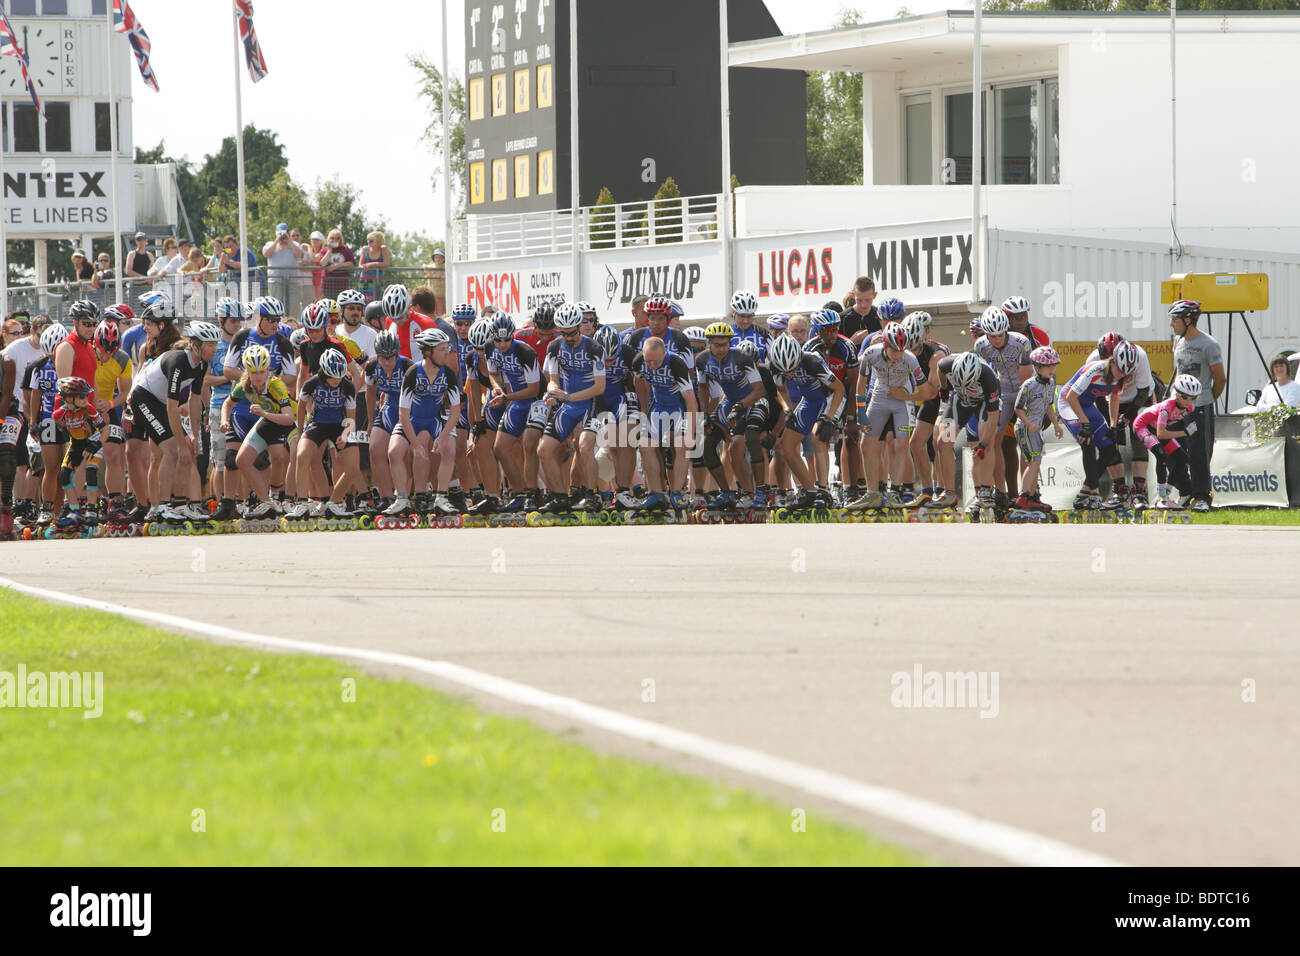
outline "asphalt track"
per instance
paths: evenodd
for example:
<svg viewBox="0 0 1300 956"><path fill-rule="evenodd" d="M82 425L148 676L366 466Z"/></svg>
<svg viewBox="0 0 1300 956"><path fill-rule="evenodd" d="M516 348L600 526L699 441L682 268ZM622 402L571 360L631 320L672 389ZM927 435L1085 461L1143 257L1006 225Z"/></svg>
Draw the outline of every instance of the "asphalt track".
<svg viewBox="0 0 1300 956"><path fill-rule="evenodd" d="M1299 661L1294 591L1300 530L1196 526L951 526L922 524L483 529L38 542L3 547L0 572L20 582L260 633L448 661L633 716L898 790L1130 864L1293 865L1300 861ZM802 807L822 809L942 861L997 862L975 851L726 770L445 685L493 710L520 714L595 746L746 784ZM997 708L901 707L896 688L920 671L997 674ZM1245 682L1253 682L1254 702L1243 701Z"/></svg>

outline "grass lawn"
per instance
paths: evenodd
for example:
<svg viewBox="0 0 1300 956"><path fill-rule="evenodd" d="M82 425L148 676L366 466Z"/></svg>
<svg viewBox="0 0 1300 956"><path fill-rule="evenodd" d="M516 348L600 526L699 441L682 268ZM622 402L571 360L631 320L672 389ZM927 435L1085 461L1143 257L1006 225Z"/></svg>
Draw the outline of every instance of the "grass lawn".
<svg viewBox="0 0 1300 956"><path fill-rule="evenodd" d="M1193 524L1224 525L1294 526L1300 526L1300 510L1267 508L1249 509L1216 509L1208 513L1193 515Z"/></svg>
<svg viewBox="0 0 1300 956"><path fill-rule="evenodd" d="M165 632L108 614L57 606L0 589L0 672L103 671L103 714L94 720L73 709L0 709L0 803L5 823L0 865L411 865L614 864L618 865L917 864L923 860L811 814L804 832L794 832L791 806L621 758L607 757L550 735L521 720L495 716L415 684L369 677L333 660L236 649ZM355 680L355 703L343 700L347 679Z"/></svg>

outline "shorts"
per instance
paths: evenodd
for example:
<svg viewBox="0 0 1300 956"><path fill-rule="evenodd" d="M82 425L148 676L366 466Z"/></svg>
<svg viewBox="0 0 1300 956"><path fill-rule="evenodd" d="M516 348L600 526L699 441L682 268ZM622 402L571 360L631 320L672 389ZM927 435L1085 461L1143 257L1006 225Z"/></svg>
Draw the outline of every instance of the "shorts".
<svg viewBox="0 0 1300 956"><path fill-rule="evenodd" d="M625 393L620 391L609 395L602 395L595 398L592 402L592 409L584 427L586 431L598 434L608 425L617 425L628 421L631 409L626 401Z"/></svg>
<svg viewBox="0 0 1300 956"><path fill-rule="evenodd" d="M999 407L998 429L1000 434L1013 434L1011 428L1015 423L1017 418L1014 411L1014 401L1001 401ZM1014 396L1015 392L1003 392L1004 396Z"/></svg>
<svg viewBox="0 0 1300 956"><path fill-rule="evenodd" d="M343 423L317 423L313 422L307 425L304 436L306 440L318 445L335 442L341 436L343 429Z"/></svg>
<svg viewBox="0 0 1300 956"><path fill-rule="evenodd" d="M921 423L925 423L934 425L938 417L941 403L939 397L934 397L921 403L917 412L916 422Z"/></svg>
<svg viewBox="0 0 1300 956"><path fill-rule="evenodd" d="M107 417L106 444L124 444L125 434L122 424L122 409L118 407L110 410Z"/></svg>
<svg viewBox="0 0 1300 956"><path fill-rule="evenodd" d="M368 447L368 434L364 427L355 427L346 442L348 446L361 446L364 454ZM356 405L354 421L360 426L364 426L367 420L366 413L366 401L364 395L358 395L356 399Z"/></svg>
<svg viewBox="0 0 1300 956"><path fill-rule="evenodd" d="M42 446L55 445L61 446L67 444L69 437L67 431L51 417L43 419L40 423L37 435L39 441Z"/></svg>
<svg viewBox="0 0 1300 956"><path fill-rule="evenodd" d="M128 407L131 411L133 421L127 437L136 440L151 440L160 445L174 436L165 404L145 388L137 387L132 390L128 399Z"/></svg>
<svg viewBox="0 0 1300 956"><path fill-rule="evenodd" d="M562 442L567 441L574 431L582 429L585 425L588 419L591 407L591 400L579 402L567 402L556 408L546 425L543 432L544 436L550 437Z"/></svg>
<svg viewBox="0 0 1300 956"><path fill-rule="evenodd" d="M495 432L499 430L504 407L494 407L489 404L485 404L482 410L482 419L488 431Z"/></svg>
<svg viewBox="0 0 1300 956"><path fill-rule="evenodd" d="M531 402L526 422L526 428L544 432L557 410L547 405L544 401L538 399Z"/></svg>
<svg viewBox="0 0 1300 956"><path fill-rule="evenodd" d="M288 446L288 438L292 430L292 426L276 425L260 418L248 431L240 444L248 444L260 453L265 452L269 446L277 444Z"/></svg>
<svg viewBox="0 0 1300 956"><path fill-rule="evenodd" d="M876 436L883 440L890 430L899 438L906 438L910 430L910 414L907 402L891 398L879 391L872 395L867 408L868 423L864 428L864 437Z"/></svg>
<svg viewBox="0 0 1300 956"><path fill-rule="evenodd" d="M672 447L674 438L684 438L686 431L686 413L684 408L672 409L653 407L645 419L650 442L659 447Z"/></svg>
<svg viewBox="0 0 1300 956"><path fill-rule="evenodd" d="M990 417L991 410L987 406L987 401L976 406L966 405L958 402L955 393L944 416L944 423L950 422L955 425L954 433L965 430L971 441L979 441L979 426ZM957 439L954 434L954 444ZM1002 407L1000 403L999 412Z"/></svg>
<svg viewBox="0 0 1300 956"><path fill-rule="evenodd" d="M533 401L525 399L511 401L506 404L505 409L500 421L499 429L511 436L517 438L521 437L528 423Z"/></svg>
<svg viewBox="0 0 1300 956"><path fill-rule="evenodd" d="M227 436L220 429L221 417L220 408L209 408L210 455L216 471L224 471L226 466Z"/></svg>
<svg viewBox="0 0 1300 956"><path fill-rule="evenodd" d="M1029 432L1027 427L1024 423L1017 421L1014 425L1014 432L1020 451L1026 462L1034 462L1041 459L1044 445L1041 428L1035 432Z"/></svg>
<svg viewBox="0 0 1300 956"><path fill-rule="evenodd" d="M793 427L795 431L802 435L810 435L817 421L825 412L827 405L827 398L825 394L819 392L815 395L804 395L794 408L795 420Z"/></svg>
<svg viewBox="0 0 1300 956"><path fill-rule="evenodd" d="M432 441L437 441L446 427L445 421L440 418L432 420L411 420L413 435L407 436L403 427L399 425L395 434L399 434L404 438L413 442L414 437L423 432L429 434Z"/></svg>
<svg viewBox="0 0 1300 956"><path fill-rule="evenodd" d="M1082 403L1082 409L1085 416L1092 426L1092 436L1091 440L1094 445L1105 446L1113 444L1113 436L1105 416L1095 404L1087 403ZM1069 415L1061 414L1061 424L1068 429L1073 437L1078 440L1081 422L1074 417L1071 409Z"/></svg>
<svg viewBox="0 0 1300 956"><path fill-rule="evenodd" d="M377 409L371 427L392 434L398 427L400 423L399 408L399 403L396 397L390 395L388 402Z"/></svg>

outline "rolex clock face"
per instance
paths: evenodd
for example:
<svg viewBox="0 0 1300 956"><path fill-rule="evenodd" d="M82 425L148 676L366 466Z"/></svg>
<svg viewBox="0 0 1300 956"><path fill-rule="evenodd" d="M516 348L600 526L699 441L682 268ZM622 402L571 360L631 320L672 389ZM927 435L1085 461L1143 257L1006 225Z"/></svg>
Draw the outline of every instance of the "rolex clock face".
<svg viewBox="0 0 1300 956"><path fill-rule="evenodd" d="M59 95L65 92L61 85L62 69L61 38L64 24L30 24L13 24L18 39L27 55L29 73L39 95ZM21 75L17 61L11 57L2 57L0 61L0 91L7 97L24 96Z"/></svg>

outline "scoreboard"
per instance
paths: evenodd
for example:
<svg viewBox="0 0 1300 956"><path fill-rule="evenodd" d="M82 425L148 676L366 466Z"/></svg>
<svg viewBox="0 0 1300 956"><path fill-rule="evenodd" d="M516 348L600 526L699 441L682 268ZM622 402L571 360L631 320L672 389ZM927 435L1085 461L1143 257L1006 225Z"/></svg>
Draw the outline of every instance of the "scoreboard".
<svg viewBox="0 0 1300 956"><path fill-rule="evenodd" d="M567 93L567 77L557 77L556 36L556 4L566 0L465 0L466 89L467 99L466 128L468 215L512 213L557 208L557 79Z"/></svg>

